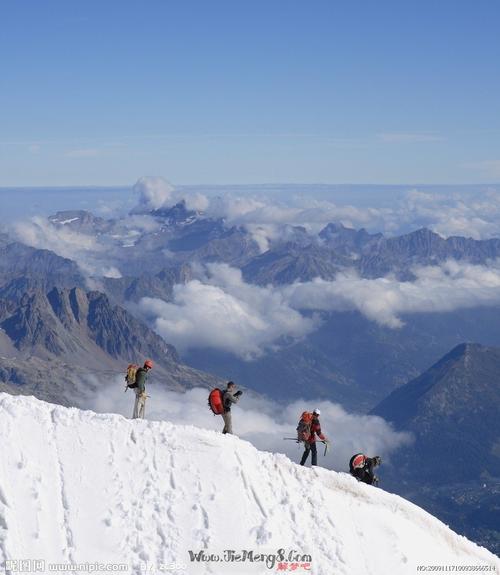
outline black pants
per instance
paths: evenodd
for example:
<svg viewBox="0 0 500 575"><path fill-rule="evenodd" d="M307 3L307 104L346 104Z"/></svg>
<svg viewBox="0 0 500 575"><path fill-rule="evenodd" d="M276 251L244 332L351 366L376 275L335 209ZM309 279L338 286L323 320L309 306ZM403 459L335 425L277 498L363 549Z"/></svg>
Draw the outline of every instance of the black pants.
<svg viewBox="0 0 500 575"><path fill-rule="evenodd" d="M370 465L363 468L353 469L350 473L360 481L366 483L370 485L377 485L373 471L373 467Z"/></svg>
<svg viewBox="0 0 500 575"><path fill-rule="evenodd" d="M300 465L304 465L308 457L310 452L312 453L311 459L311 463L313 466L317 465L317 451L316 442L312 442L314 443L306 443L305 446L305 450L302 457L300 464Z"/></svg>

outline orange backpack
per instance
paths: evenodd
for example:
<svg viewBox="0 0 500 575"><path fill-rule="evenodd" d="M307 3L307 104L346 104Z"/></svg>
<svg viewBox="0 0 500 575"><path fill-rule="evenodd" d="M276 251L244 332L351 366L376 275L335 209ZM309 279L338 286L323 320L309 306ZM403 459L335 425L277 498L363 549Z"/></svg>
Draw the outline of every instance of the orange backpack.
<svg viewBox="0 0 500 575"><path fill-rule="evenodd" d="M297 439L300 443L302 441L306 441L310 438L311 430L311 426L313 418L313 413L305 411L302 414L297 427Z"/></svg>

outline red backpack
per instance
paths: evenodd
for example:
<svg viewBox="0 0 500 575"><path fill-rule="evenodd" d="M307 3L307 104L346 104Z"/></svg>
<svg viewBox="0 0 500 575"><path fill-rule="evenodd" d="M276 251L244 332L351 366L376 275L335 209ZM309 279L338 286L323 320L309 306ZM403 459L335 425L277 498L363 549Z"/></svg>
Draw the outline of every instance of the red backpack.
<svg viewBox="0 0 500 575"><path fill-rule="evenodd" d="M311 430L311 426L313 418L313 413L305 411L302 414L297 427L297 439L300 443L302 441L306 441L310 438Z"/></svg>
<svg viewBox="0 0 500 575"><path fill-rule="evenodd" d="M364 454L359 454L357 455L356 455L352 462L352 466L354 470L355 469L363 468L365 464L366 460L366 458Z"/></svg>
<svg viewBox="0 0 500 575"><path fill-rule="evenodd" d="M221 389L215 387L210 393L208 397L208 403L209 407L214 414L215 415L220 415L224 413L223 397L223 393Z"/></svg>

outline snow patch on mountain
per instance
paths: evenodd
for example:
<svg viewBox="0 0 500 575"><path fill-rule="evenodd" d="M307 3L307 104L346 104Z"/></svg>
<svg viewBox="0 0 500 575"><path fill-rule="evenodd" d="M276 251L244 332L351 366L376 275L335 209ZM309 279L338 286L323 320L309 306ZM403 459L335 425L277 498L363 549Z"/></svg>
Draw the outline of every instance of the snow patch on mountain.
<svg viewBox="0 0 500 575"><path fill-rule="evenodd" d="M0 394L0 429L3 451L0 461L0 562L18 559L39 559L50 562L127 564L131 573L140 573L145 565L182 565L176 573L195 574L274 573L278 568L277 562L270 570L261 562L192 562L189 551L217 554L227 550L246 551L273 556L281 549L311 556L310 572L317 575L414 574L418 565L500 565L494 555L458 535L423 510L396 496L357 482L346 474L300 467L281 454L261 452L247 442L207 430L164 422L131 421L117 415L99 414L49 404L30 398Z"/></svg>

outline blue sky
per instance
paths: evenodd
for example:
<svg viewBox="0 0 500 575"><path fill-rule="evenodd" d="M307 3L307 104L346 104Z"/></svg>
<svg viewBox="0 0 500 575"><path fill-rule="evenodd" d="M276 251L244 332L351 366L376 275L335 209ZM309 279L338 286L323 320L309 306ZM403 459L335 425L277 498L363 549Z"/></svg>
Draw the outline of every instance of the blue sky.
<svg viewBox="0 0 500 575"><path fill-rule="evenodd" d="M0 2L2 86L0 92L0 186L95 185L130 185L142 175L162 175L177 184L282 182L369 183L480 183L500 181L500 3L496 0L384 1L210 0L108 0L104 1L18 0Z"/></svg>

